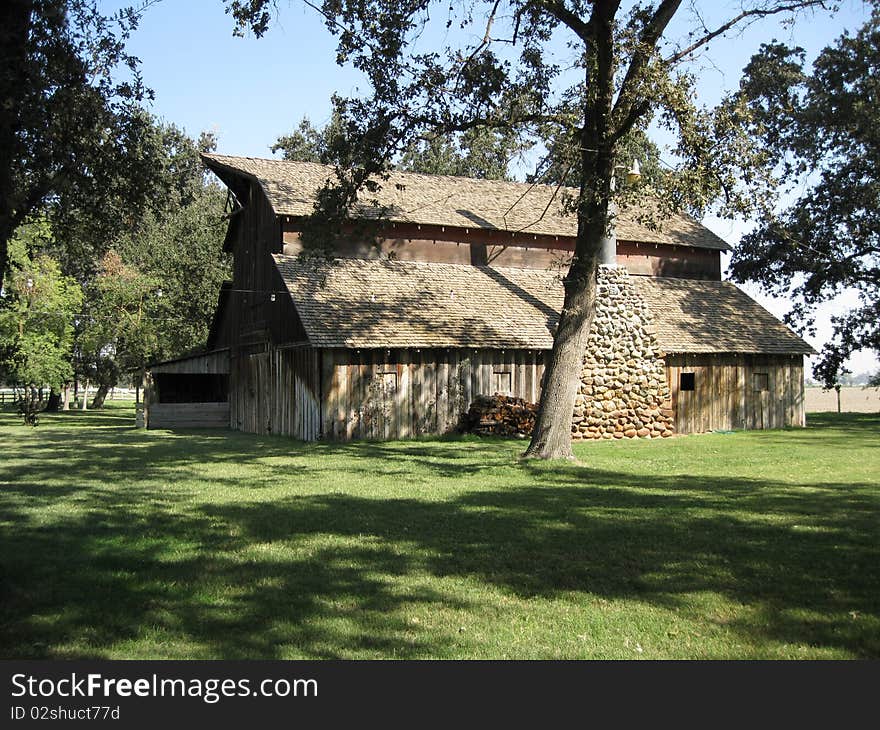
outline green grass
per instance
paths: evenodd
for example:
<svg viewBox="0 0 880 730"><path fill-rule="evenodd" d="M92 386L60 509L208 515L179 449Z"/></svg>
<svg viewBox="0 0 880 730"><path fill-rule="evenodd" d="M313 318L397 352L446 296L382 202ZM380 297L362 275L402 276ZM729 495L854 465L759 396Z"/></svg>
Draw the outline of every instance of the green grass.
<svg viewBox="0 0 880 730"><path fill-rule="evenodd" d="M581 464L520 463L521 441L457 439L327 445L225 432L147 432L134 429L131 404L99 412L47 415L36 429L25 428L7 410L0 417L0 658L859 658L880 656L880 415L816 415L809 429L695 436L663 441L589 444L576 447Z"/></svg>

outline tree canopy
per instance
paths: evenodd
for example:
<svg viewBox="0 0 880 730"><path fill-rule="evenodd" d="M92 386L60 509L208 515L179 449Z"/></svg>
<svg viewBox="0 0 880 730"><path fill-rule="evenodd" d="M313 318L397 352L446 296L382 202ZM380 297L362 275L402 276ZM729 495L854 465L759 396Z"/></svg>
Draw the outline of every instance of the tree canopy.
<svg viewBox="0 0 880 730"><path fill-rule="evenodd" d="M72 268L85 273L86 316L80 329L78 367L81 374L99 384L98 406L102 394L115 384L122 373L142 371L148 361L171 357L205 344L222 281L229 275L229 260L222 250L225 227L222 215L225 198L217 184L207 182L198 152L213 150L214 140L207 134L194 141L177 127L149 119L144 143L139 149L138 163L151 168L152 192L142 209L127 210L125 197L116 198L106 209L73 210L64 221L68 239L59 254L68 258ZM118 210L118 217L107 217L107 211Z"/></svg>
<svg viewBox="0 0 880 730"><path fill-rule="evenodd" d="M494 180L511 180L511 164L532 146L531 142L522 140L512 129L491 129L484 127L476 127L459 133L431 134L414 140L402 151L397 167L405 171L427 174L445 175Z"/></svg>
<svg viewBox="0 0 880 730"><path fill-rule="evenodd" d="M447 175L500 180L510 179L510 162L528 147L510 130L492 130L484 128L475 128L461 133L439 133L412 140L395 161L393 166L404 171L426 174ZM307 116L302 119L294 131L279 138L271 148L272 152L281 152L283 159L328 164L338 164L340 150L345 146L345 124L338 110L334 110L330 120L323 128L316 128Z"/></svg>
<svg viewBox="0 0 880 730"><path fill-rule="evenodd" d="M125 165L126 150L137 145L143 132L140 100L150 95L141 83L136 59L125 51L125 42L138 21L140 9L123 9L111 17L101 14L92 0L6 0L0 4L0 208L0 289L7 266L7 244L18 226L50 206L69 204L77 199L99 206L107 195L117 194L104 183L109 177L126 184L125 196L134 203L149 186L138 181L140 169L130 166L124 179L112 174Z"/></svg>
<svg viewBox="0 0 880 730"><path fill-rule="evenodd" d="M334 151L342 141L341 137L344 135L343 121L338 113L334 111L328 123L322 128L316 128L308 117L304 116L294 131L279 138L271 148L271 152L282 152L282 158L286 160L310 162L324 164L332 164L338 161Z"/></svg>
<svg viewBox="0 0 880 730"><path fill-rule="evenodd" d="M5 324L0 333L7 379L56 388L78 375L97 380L103 390L113 385L122 371L141 369L146 360L178 353L204 343L228 261L221 250L223 195L216 185L208 185L199 152L214 149L213 137L204 134L196 141L173 125L159 123L141 104L153 94L141 84L138 60L126 51L126 42L151 0L106 15L94 0L8 0L0 4L0 306ZM53 311L39 328L32 316L38 293L41 308ZM21 290L23 277L34 287Z"/></svg>
<svg viewBox="0 0 880 730"><path fill-rule="evenodd" d="M731 260L731 275L740 281L755 281L772 294L792 298L795 304L787 320L804 332L814 327L816 307L847 288L858 290L860 305L833 320L833 339L825 345L813 373L829 387L836 382L849 355L860 349L880 353L880 130L877 123L877 106L880 101L880 11L875 10L866 24L852 35L845 34L819 54L808 71L803 49L775 43L764 45L748 66L741 90L753 109L756 134L761 134L793 191L808 188L783 209L764 217L754 231L743 237Z"/></svg>
<svg viewBox="0 0 880 730"><path fill-rule="evenodd" d="M35 425L39 389L46 387L58 389L72 378L72 351L75 320L80 316L83 294L76 281L62 274L59 263L46 253L52 230L45 220L36 220L20 228L10 244L10 271L3 298L0 302L0 373L5 381L25 390L20 402L26 422Z"/></svg>

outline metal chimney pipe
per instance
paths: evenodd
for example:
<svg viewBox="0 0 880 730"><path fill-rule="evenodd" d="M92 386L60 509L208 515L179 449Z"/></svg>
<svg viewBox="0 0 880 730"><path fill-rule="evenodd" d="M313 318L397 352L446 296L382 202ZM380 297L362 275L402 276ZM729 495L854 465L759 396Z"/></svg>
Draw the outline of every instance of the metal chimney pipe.
<svg viewBox="0 0 880 730"><path fill-rule="evenodd" d="M616 218L618 211L617 205L614 201L610 201L608 208L608 215L610 220L608 230L602 239L601 244L599 261L600 265L612 267L617 266L617 254ZM612 192L615 189L612 183Z"/></svg>

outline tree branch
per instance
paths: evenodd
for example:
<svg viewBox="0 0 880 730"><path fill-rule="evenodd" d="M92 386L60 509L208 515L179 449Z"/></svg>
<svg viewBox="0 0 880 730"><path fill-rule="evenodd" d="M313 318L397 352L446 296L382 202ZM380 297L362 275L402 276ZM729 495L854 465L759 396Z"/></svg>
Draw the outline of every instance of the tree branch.
<svg viewBox="0 0 880 730"><path fill-rule="evenodd" d="M746 19L758 19L782 13L793 12L813 7L818 7L826 9L828 5L827 0L800 0L796 2L790 2L768 8L757 8L743 11L729 21L703 36L684 49L665 59L664 64L673 65L717 37L723 34Z"/></svg>
<svg viewBox="0 0 880 730"><path fill-rule="evenodd" d="M641 73L647 64L659 40L672 18L678 10L681 4L681 0L663 0L643 29L639 37L637 48L623 80L613 112L615 117L620 116L625 108L628 114L632 109L630 98Z"/></svg>
<svg viewBox="0 0 880 730"><path fill-rule="evenodd" d="M538 0L537 4L545 10L549 14L567 27L573 32L586 44L591 44L593 32L590 23L586 22L579 16L570 10L559 0Z"/></svg>

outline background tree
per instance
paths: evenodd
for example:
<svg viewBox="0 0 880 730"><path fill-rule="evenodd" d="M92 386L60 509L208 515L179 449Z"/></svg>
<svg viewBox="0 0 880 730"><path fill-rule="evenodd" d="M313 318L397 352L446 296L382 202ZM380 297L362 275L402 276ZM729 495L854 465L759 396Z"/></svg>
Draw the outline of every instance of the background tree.
<svg viewBox="0 0 880 730"><path fill-rule="evenodd" d="M753 109L756 134L761 134L793 189L807 181L809 189L780 212L765 216L754 231L744 237L732 256L730 271L735 280L758 282L767 292L795 300L787 321L802 332L814 330L815 308L849 287L858 290L860 305L833 320L833 338L824 347L813 374L829 388L840 378L846 358L859 349L880 353L880 127L877 123L877 106L880 101L880 11L875 10L866 24L853 35L844 35L818 55L809 73L804 67L804 50L775 43L763 46L748 66L741 91Z"/></svg>
<svg viewBox="0 0 880 730"><path fill-rule="evenodd" d="M222 251L225 227L222 215L225 198L218 185L208 182L198 152L214 149L214 139L204 134L197 142L173 125L151 122L136 164L151 170L152 192L144 209L127 210L127 199L122 193L105 206L73 211L66 217L68 238L62 252L85 278L87 320L82 323L78 362L80 374L99 385L92 407L100 407L108 391L117 384L122 374L142 371L147 362L177 355L205 344L222 281L229 276L229 259ZM79 260L70 252L81 251Z"/></svg>
<svg viewBox="0 0 880 730"><path fill-rule="evenodd" d="M271 152L281 152L283 160L310 162L324 164L332 164L337 161L334 157L334 151L341 142L340 138L344 132L343 123L339 114L334 110L329 122L321 129L316 128L306 115L291 134L280 137L271 148Z"/></svg>
<svg viewBox="0 0 880 730"><path fill-rule="evenodd" d="M510 180L510 163L531 146L510 130L494 130L481 127L468 130L462 133L436 134L413 140L401 153L394 165L397 169L425 174L448 175L487 179ZM283 160L311 162L323 164L338 164L339 151L345 149L345 121L335 107L329 122L322 128L316 128L308 117L304 117L292 133L278 138L270 151L281 152Z"/></svg>
<svg viewBox="0 0 880 730"><path fill-rule="evenodd" d="M744 131L750 110L743 101L731 96L713 111L696 106L694 77L685 68L696 52L724 33L763 17L826 5L818 0L757 0L709 29L695 9L692 29L677 40L666 37L671 21L681 10L681 0L630 3L625 11L618 0L471 0L456 6L421 0L325 0L316 7L324 15L328 29L338 37L337 58L364 72L372 87L371 97L337 100L349 144L333 179L318 195L316 214L325 222L303 232L329 242L342 228L346 212L360 194L370 194L401 150L425 133L463 132L480 127L515 130L523 139L536 139L549 124L570 132L578 142L579 166L578 195L568 205L577 218L578 228L571 265L563 280L564 300L544 378L539 414L526 456L572 457L570 427L577 382L595 308L596 280L602 241L612 224L615 167L626 162L619 156L621 140L654 119L677 135L676 158L681 161L673 190L657 198L661 220L664 207L703 211L712 200L720 200L720 214L740 215L764 200L766 154ZM225 0L238 25L260 35L269 27L271 0ZM432 20L454 30L429 29Z"/></svg>
<svg viewBox="0 0 880 730"><path fill-rule="evenodd" d="M109 18L99 13L93 0L4 0L0 5L0 289L6 272L8 243L18 225L61 200L70 200L78 194L94 200L105 194L101 183L109 172L120 168L125 149L141 134L139 101L148 95L137 72L137 60L125 52L125 42L148 0L138 10L126 9ZM127 180L133 180L135 169L130 170Z"/></svg>
<svg viewBox="0 0 880 730"><path fill-rule="evenodd" d="M580 147L577 131L560 126L550 125L547 130L547 152L544 158L545 168L530 176L530 181L538 181L550 184L560 184L570 187L577 187L581 177L581 164ZM675 175L675 169L662 167L659 148L643 129L634 129L620 140L617 151L618 164L622 164L629 168L635 160L639 163L641 177L640 184L649 186L653 189L669 190L674 186L664 176L671 178Z"/></svg>
<svg viewBox="0 0 880 730"><path fill-rule="evenodd" d="M81 358L80 369L87 379L98 384L98 390L91 407L100 409L109 390L124 372L141 371L150 357L158 350L159 332L164 323L158 318L156 300L161 298L161 283L159 279L124 263L118 253L110 250L102 259L100 270L92 283L85 321L79 340Z"/></svg>
<svg viewBox="0 0 880 730"><path fill-rule="evenodd" d="M484 127L476 127L459 133L443 134L434 134L414 140L404 149L396 166L400 170L425 174L445 175L494 180L511 180L511 165L514 160L522 158L525 152L534 145L529 141L524 141L512 129L492 129Z"/></svg>
<svg viewBox="0 0 880 730"><path fill-rule="evenodd" d="M19 408L27 424L35 425L45 386L58 390L74 376L71 361L74 326L82 305L82 291L74 280L61 274L60 264L40 249L51 237L51 231L44 220L27 224L10 243L10 272L0 305L0 368L4 380L20 388Z"/></svg>

